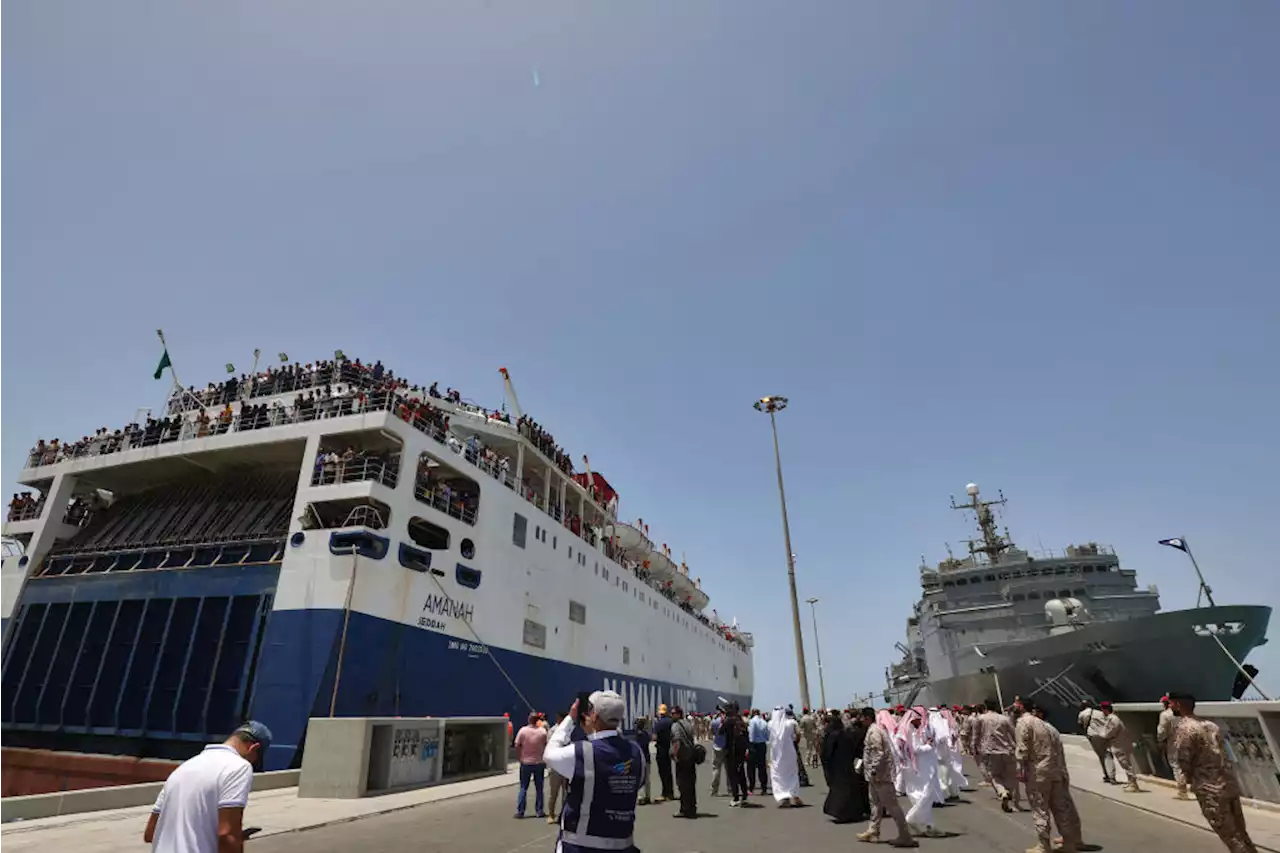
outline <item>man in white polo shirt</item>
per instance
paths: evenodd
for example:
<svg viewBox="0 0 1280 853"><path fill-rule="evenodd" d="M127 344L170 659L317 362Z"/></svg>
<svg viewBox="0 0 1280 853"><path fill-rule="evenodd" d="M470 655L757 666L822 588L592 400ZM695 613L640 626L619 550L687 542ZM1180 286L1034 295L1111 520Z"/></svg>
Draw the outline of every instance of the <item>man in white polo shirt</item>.
<svg viewBox="0 0 1280 853"><path fill-rule="evenodd" d="M271 731L260 722L249 721L238 728L224 743L206 746L202 752L180 765L168 778L154 806L144 833L144 841L152 844L153 853L242 853L244 840L242 818L252 786L253 768L259 766L271 740Z"/></svg>

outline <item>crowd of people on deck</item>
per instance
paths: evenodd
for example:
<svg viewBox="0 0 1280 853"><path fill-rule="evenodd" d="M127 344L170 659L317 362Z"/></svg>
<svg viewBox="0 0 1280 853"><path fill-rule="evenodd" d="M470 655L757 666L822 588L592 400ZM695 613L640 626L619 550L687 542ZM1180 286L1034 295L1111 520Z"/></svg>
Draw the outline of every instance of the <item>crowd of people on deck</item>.
<svg viewBox="0 0 1280 853"><path fill-rule="evenodd" d="M424 455L419 459L415 480L415 496L430 503L457 517L473 523L478 509L479 496L470 480L464 477L450 477L428 457Z"/></svg>
<svg viewBox="0 0 1280 853"><path fill-rule="evenodd" d="M573 475L573 464L569 454L556 444L554 437L539 424L526 415L522 415L517 422L517 430L536 447L539 451L556 465L565 474Z"/></svg>
<svg viewBox="0 0 1280 853"><path fill-rule="evenodd" d="M38 496L29 492L20 492L14 494L9 506L7 520L11 521L28 520L37 518L42 510L45 500L44 495Z"/></svg>
<svg viewBox="0 0 1280 853"><path fill-rule="evenodd" d="M392 486L396 483L400 454L387 450L372 450L349 445L341 450L321 450L317 455L313 470L312 485L323 485L365 480L377 480Z"/></svg>

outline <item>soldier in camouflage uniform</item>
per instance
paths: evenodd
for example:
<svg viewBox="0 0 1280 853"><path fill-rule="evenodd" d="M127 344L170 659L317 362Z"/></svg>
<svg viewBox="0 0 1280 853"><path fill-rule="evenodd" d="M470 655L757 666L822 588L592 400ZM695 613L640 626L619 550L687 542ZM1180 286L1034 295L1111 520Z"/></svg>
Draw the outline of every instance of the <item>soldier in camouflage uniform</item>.
<svg viewBox="0 0 1280 853"><path fill-rule="evenodd" d="M890 846L907 848L918 847L919 843L911 836L902 808L897 799L893 781L893 755L888 733L876 720L875 710L863 707L860 714L867 728L863 754L863 771L868 784L870 797L871 819L868 829L857 835L858 840L870 843L878 842L883 813L887 812L897 826L898 835L889 842Z"/></svg>
<svg viewBox="0 0 1280 853"><path fill-rule="evenodd" d="M1024 772L1028 796L1038 837L1038 844L1026 853L1049 853L1053 850L1050 827L1051 819L1056 824L1063 838L1057 853L1076 853L1082 845L1081 822L1069 789L1069 776L1059 731L1044 719L1044 710L1031 700L1026 700L1024 712L1019 718L1017 726L1017 759Z"/></svg>
<svg viewBox="0 0 1280 853"><path fill-rule="evenodd" d="M1175 735L1175 755L1190 788L1199 802L1204 817L1231 853L1256 853L1256 848L1248 835L1241 806L1239 786L1229 760L1224 739L1216 723L1195 716L1195 699L1188 694L1170 693L1169 698L1174 711L1182 718Z"/></svg>
<svg viewBox="0 0 1280 853"><path fill-rule="evenodd" d="M973 708L969 718L969 724L967 736L968 754L974 758L982 774L984 782L999 794L989 771L988 766L981 753L981 717L988 709L986 703L980 703Z"/></svg>
<svg viewBox="0 0 1280 853"><path fill-rule="evenodd" d="M1176 732L1180 719L1172 710L1169 696L1164 696L1161 700L1164 706L1159 718L1157 733L1156 737L1158 745L1163 749L1174 776L1177 791L1175 798L1183 800L1189 800L1186 778L1177 762L1175 750Z"/></svg>
<svg viewBox="0 0 1280 853"><path fill-rule="evenodd" d="M1014 726L1009 716L989 709L998 705L992 702L987 704L987 710L975 720L975 739L978 743L978 750L986 770L1001 801L1002 809L1007 812L1021 809L1015 757L1016 737Z"/></svg>
<svg viewBox="0 0 1280 853"><path fill-rule="evenodd" d="M1108 701L1102 701L1100 706L1104 715L1102 734L1104 740L1114 755L1117 762L1126 774L1127 782L1123 790L1127 793L1140 793L1142 789L1138 786L1132 738L1128 734L1125 725L1112 709L1112 704Z"/></svg>
<svg viewBox="0 0 1280 853"><path fill-rule="evenodd" d="M963 754L972 755L971 740L972 716L972 708L966 705L958 715L959 719L959 741Z"/></svg>

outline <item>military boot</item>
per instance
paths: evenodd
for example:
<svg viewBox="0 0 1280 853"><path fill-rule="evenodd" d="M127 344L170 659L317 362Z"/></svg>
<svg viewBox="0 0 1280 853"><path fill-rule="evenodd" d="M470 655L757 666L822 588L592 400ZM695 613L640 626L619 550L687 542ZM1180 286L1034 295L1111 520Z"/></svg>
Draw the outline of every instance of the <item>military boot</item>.
<svg viewBox="0 0 1280 853"><path fill-rule="evenodd" d="M859 841L869 843L878 843L880 837L879 832L873 829L868 829L856 835L856 837Z"/></svg>
<svg viewBox="0 0 1280 853"><path fill-rule="evenodd" d="M1130 779L1123 789L1123 792L1128 793L1141 793L1142 790L1134 779Z"/></svg>

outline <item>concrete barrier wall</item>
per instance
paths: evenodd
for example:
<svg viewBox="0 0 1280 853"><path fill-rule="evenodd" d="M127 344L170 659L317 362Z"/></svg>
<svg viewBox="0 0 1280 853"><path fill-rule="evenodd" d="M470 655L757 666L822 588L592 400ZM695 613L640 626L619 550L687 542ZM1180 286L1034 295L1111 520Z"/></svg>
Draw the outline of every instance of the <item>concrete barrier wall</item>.
<svg viewBox="0 0 1280 853"><path fill-rule="evenodd" d="M1243 797L1265 803L1280 805L1280 701L1242 701L1238 702L1197 702L1196 715L1219 725L1230 754ZM1164 707L1157 703L1121 703L1114 706L1135 746L1139 773L1169 779L1173 778L1172 769L1166 756L1156 741L1159 714Z"/></svg>
<svg viewBox="0 0 1280 853"><path fill-rule="evenodd" d="M0 796L7 797L43 794L162 781L179 765L177 761L149 759L117 755L100 755L27 748L5 747L0 752Z"/></svg>
<svg viewBox="0 0 1280 853"><path fill-rule="evenodd" d="M122 808L153 805L163 786L163 781L26 796L7 797L0 801L0 821L25 820ZM298 769L255 774L253 790L260 791L296 786L301 775Z"/></svg>
<svg viewBox="0 0 1280 853"><path fill-rule="evenodd" d="M309 721L298 796L306 798L357 798L385 792L420 787L507 772L507 720L503 718L421 718L375 717L371 718L314 718Z"/></svg>

